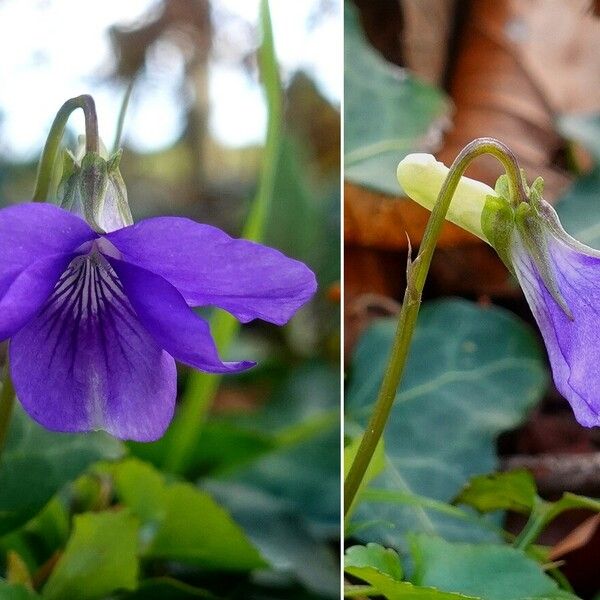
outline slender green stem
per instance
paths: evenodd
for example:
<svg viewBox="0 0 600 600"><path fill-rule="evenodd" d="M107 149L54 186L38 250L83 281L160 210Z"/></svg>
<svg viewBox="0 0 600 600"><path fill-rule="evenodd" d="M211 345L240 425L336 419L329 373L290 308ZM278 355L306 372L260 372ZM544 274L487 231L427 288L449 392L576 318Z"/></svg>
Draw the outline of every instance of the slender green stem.
<svg viewBox="0 0 600 600"><path fill-rule="evenodd" d="M257 192L252 204L241 237L255 241L261 241L273 199L276 174L282 134L282 120L283 110L282 93L277 60L276 56L268 0L262 0L260 6L263 39L259 52L259 65L262 82L266 96L268 113L267 132ZM213 402L221 380L219 375L197 372L192 372L180 403L179 411L168 433L171 439L165 459L165 469L181 474L187 469L199 438L207 415ZM223 312L216 312L210 322L212 334L220 353L225 355L239 329L239 323L230 314Z"/></svg>
<svg viewBox="0 0 600 600"><path fill-rule="evenodd" d="M113 154L119 150L121 143L124 127L125 118L135 83L135 77L132 77L129 82L120 108L117 125L113 150Z"/></svg>
<svg viewBox="0 0 600 600"><path fill-rule="evenodd" d="M427 225L416 260L408 265L407 286L388 363L373 412L345 481L344 492L345 515L347 515L353 503L372 457L386 425L405 366L420 307L422 293L435 248L451 201L462 175L471 161L480 155L490 154L500 161L508 175L511 199L527 199L517 161L511 151L502 143L492 138L479 138L467 145L459 154L452 165L441 189Z"/></svg>
<svg viewBox="0 0 600 600"><path fill-rule="evenodd" d="M86 138L86 151L99 153L99 139L97 117L94 100L90 95L81 95L65 102L59 110L54 120L40 159L33 199L35 201L42 202L48 199L55 166L61 142L67 122L72 112L79 108L83 110L85 118Z"/></svg>
<svg viewBox="0 0 600 600"><path fill-rule="evenodd" d="M7 437L15 399L15 394L11 379L7 368L0 394L0 456L1 456Z"/></svg>
<svg viewBox="0 0 600 600"><path fill-rule="evenodd" d="M513 542L513 546L518 549L524 550L534 543L548 524L548 506L543 503L533 509L525 526Z"/></svg>

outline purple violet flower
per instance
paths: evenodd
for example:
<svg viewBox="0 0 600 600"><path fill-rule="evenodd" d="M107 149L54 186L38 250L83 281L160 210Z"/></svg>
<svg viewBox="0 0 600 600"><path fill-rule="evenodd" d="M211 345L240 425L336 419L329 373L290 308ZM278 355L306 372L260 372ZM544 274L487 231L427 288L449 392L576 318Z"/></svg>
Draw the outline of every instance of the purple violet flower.
<svg viewBox="0 0 600 600"><path fill-rule="evenodd" d="M547 349L556 388L569 401L579 424L588 427L600 426L600 253L580 243L565 232L554 209L540 198L529 207L524 216L517 217L509 248L512 269L520 284L539 327Z"/></svg>
<svg viewBox="0 0 600 600"><path fill-rule="evenodd" d="M146 441L156 440L163 434L173 415L176 393L176 360L209 373L233 373L252 367L252 362L221 362L207 323L190 308L211 305L227 310L243 323L258 318L281 326L315 294L315 276L303 263L286 257L276 250L249 241L233 239L218 228L175 217L155 217L105 233L98 233L80 216L51 204L24 203L0 210L0 340L9 339L10 370L18 398L31 417L50 430L76 432L104 429L119 438Z"/></svg>
<svg viewBox="0 0 600 600"><path fill-rule="evenodd" d="M546 346L556 387L572 406L577 422L586 427L600 426L600 253L572 238L563 228L556 212L542 197L543 183L540 177L529 187L524 183L528 201L511 202L507 176L498 179L495 190L482 183L465 177L461 177L446 218L490 243L519 282L538 325ZM410 197L431 210L449 170L431 155L413 153L401 161L397 173L399 182Z"/></svg>

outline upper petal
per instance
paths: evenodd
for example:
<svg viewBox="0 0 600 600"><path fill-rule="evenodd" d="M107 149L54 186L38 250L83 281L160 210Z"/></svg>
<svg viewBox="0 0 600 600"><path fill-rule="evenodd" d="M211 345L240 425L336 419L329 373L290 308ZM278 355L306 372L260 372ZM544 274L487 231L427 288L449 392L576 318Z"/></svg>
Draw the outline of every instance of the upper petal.
<svg viewBox="0 0 600 600"><path fill-rule="evenodd" d="M515 271L541 331L548 351L555 383L558 390L570 403L577 419L584 426L600 426L600 322L600 257L589 254L571 246L553 236L548 236L548 251L554 277L560 292L572 314L572 320L556 302L544 284L533 261L522 246L516 245L513 254Z"/></svg>
<svg viewBox="0 0 600 600"><path fill-rule="evenodd" d="M17 274L37 260L46 256L63 253L69 254L86 241L93 239L96 235L85 221L73 214L54 205L42 203L22 203L0 210L0 295L4 293Z"/></svg>
<svg viewBox="0 0 600 600"><path fill-rule="evenodd" d="M207 323L190 309L181 295L173 286L160 276L141 268L113 258L108 258L119 278L130 301L140 320L155 339L157 343L176 359L204 371L218 373L241 371L255 364L247 361L237 362L221 362Z"/></svg>
<svg viewBox="0 0 600 600"><path fill-rule="evenodd" d="M155 440L161 436L172 418L176 394L176 372L173 358L159 346L139 321L110 265L97 254L76 257L37 316L11 338L9 349L11 372L18 398L31 416L47 428L58 431L84 431L103 429L120 438L147 441Z"/></svg>
<svg viewBox="0 0 600 600"><path fill-rule="evenodd" d="M173 217L150 218L105 236L122 252L124 260L160 275L176 287L190 306L216 305L230 312L243 322L258 318L277 324L285 324L297 310L311 298L316 289L315 275L302 262L288 258L279 251L246 240L234 239L219 229L183 218Z"/></svg>

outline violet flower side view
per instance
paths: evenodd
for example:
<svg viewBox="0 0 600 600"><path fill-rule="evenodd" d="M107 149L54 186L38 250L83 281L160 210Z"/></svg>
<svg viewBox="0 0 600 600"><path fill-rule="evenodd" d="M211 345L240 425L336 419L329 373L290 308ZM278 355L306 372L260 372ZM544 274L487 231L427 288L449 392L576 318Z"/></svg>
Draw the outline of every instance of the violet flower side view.
<svg viewBox="0 0 600 600"><path fill-rule="evenodd" d="M448 219L477 235L493 246L520 284L542 335L548 354L556 388L569 402L579 423L587 427L600 426L600 253L574 239L563 228L556 212L542 197L543 181L539 179L526 189L527 202L510 199L506 176L501 176L495 190L477 181L462 176L447 214ZM449 169L430 155L414 154L406 157L398 166L398 179L406 193L414 200L431 210Z"/></svg>
<svg viewBox="0 0 600 600"><path fill-rule="evenodd" d="M227 310L243 323L258 318L281 326L316 293L315 275L304 264L263 245L231 237L219 229L179 217L155 217L102 233L95 230L80 216L52 204L26 203L0 209L0 340L9 339L10 372L18 399L31 417L49 430L79 432L102 429L119 438L150 442L161 437L173 417L176 396L176 361L210 373L233 373L252 367L252 361L222 362L206 321L192 311L192 307L213 305Z"/></svg>

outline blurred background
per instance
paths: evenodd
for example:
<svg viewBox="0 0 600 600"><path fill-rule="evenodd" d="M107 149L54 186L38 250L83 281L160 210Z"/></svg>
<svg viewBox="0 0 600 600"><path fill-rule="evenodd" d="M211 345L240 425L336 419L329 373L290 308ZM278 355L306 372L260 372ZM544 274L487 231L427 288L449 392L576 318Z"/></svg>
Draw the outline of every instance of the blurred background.
<svg viewBox="0 0 600 600"><path fill-rule="evenodd" d="M446 0L345 0L345 216L345 330L349 419L346 431L351 443L354 422L363 423L368 394L373 401L378 385L356 377L365 373L359 362L394 334L384 317L395 316L403 296L409 242L416 253L429 213L404 196L395 178L396 164L409 152L428 152L449 165L468 142L479 136L495 136L513 149L530 182L538 176L545 178L545 198L555 206L567 231L585 243L600 249L600 4L590 1ZM481 359L470 342L479 341L494 355L521 351L525 338L532 347L523 354L521 375L507 374L493 382L477 374L477 383L418 396L412 408L398 400L386 440L387 469L375 485L422 494L448 502L460 491L461 481L482 470L525 468L531 470L543 498L556 499L565 491L600 497L600 434L578 425L567 402L553 388L537 328L521 291L491 247L459 228L446 224L436 251L425 290L426 300L435 301L425 314L420 348L425 355L409 364L406 386L425 384L455 364L474 365ZM553 549L553 556L578 593L589 599L600 591L597 563L600 535L597 515L576 510L555 521L539 541ZM408 510L373 502L356 517L354 540L378 541L399 548L405 547L403 533L428 529ZM502 170L494 159L477 159L466 173L493 186ZM491 318L508 314L511 319L493 337ZM523 521L513 512L503 521L509 531L518 531ZM528 360L534 360L538 374L518 383ZM371 354L370 370L382 370L386 355ZM448 532L448 539L465 540L474 532ZM378 519L389 524L365 529L359 524ZM428 438L421 430L434 423L436 435ZM578 534L571 534L580 523L586 524ZM477 411L486 421L477 422Z"/></svg>
<svg viewBox="0 0 600 600"><path fill-rule="evenodd" d="M283 88L283 133L277 154L272 199L263 241L308 264L316 273L320 288L315 298L283 329L256 322L242 328L229 353L258 361L259 366L243 376L224 378L214 397L208 397L200 438L181 476L220 502L265 562L233 566L246 546L228 528L203 535L210 513L181 504L180 524L198 548L170 548L165 561L142 558L141 590L119 593L118 598L331 598L339 594L339 422L340 106L342 91L342 6L337 0L270 1L274 42ZM135 221L151 215L184 215L240 235L257 189L263 158L268 114L257 58L261 35L258 0L139 0L84 3L73 0L0 1L0 205L27 200L33 190L37 161L55 113L66 99L86 92L95 96L102 140L109 150L113 146L121 102L129 83L135 82L125 121L121 167ZM11 552L16 552L36 590L43 589L72 532L69 526L58 536L48 530L48 511L66 517L113 508L128 500L98 470L89 457L106 458L115 452L76 452L88 469L73 483L83 464L73 469L73 453L45 469L55 474L41 487L33 475L25 481L10 466L25 453L77 439L35 430L25 450L14 433L3 456L0 483L16 486L11 496L0 493L0 580L15 581ZM150 489L151 468L172 482L166 462L172 440L169 435L157 444L130 444L116 453L145 460L136 475L118 475ZM179 395L201 393L206 381L179 368ZM65 141L72 148L84 130L82 114L73 113ZM23 512L17 521L1 521L12 510ZM93 585L80 579L77 597ZM202 548L212 534L217 550ZM33 427L20 412L14 422ZM36 496L24 507L21 498ZM92 577L85 569L75 576Z"/></svg>

